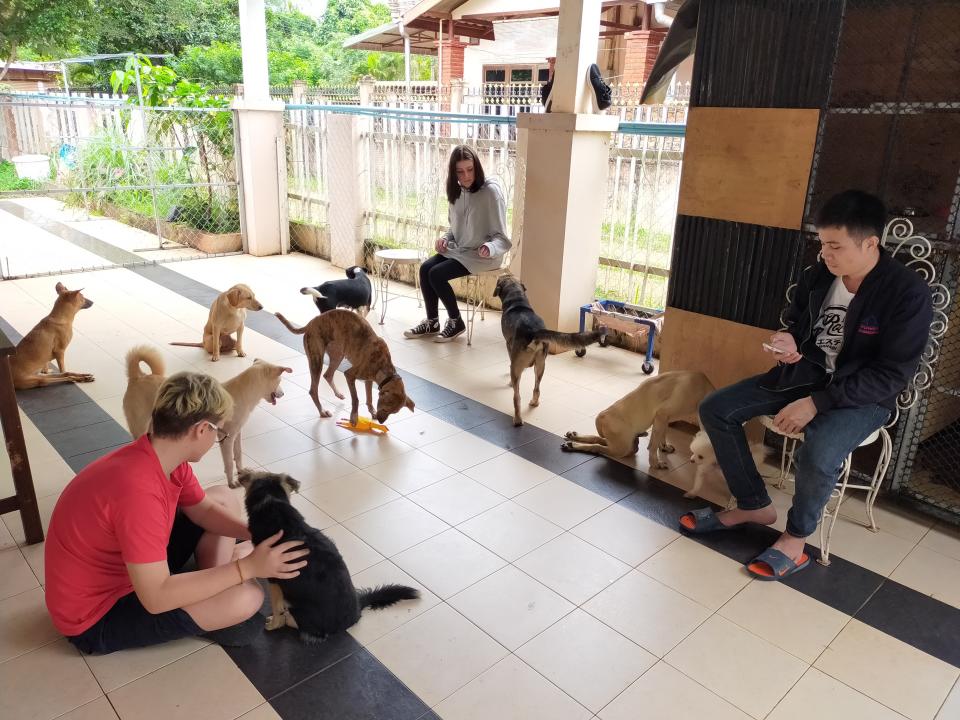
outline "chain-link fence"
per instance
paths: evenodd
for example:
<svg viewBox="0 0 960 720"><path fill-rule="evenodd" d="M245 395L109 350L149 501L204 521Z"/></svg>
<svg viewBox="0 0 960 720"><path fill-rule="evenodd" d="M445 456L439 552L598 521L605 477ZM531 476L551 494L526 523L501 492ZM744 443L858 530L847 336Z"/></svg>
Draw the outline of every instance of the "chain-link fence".
<svg viewBox="0 0 960 720"><path fill-rule="evenodd" d="M32 95L0 95L0 158L15 171L19 182L0 184L0 201L15 198L53 198L55 206L43 205L62 218L105 216L145 232L124 234L117 232L100 239L130 253L187 248L204 253L237 252L242 246L235 154L234 114L226 109L167 107L144 108L115 100ZM10 267L6 275L20 275L16 267ZM57 257L49 257L50 265L56 265Z"/></svg>

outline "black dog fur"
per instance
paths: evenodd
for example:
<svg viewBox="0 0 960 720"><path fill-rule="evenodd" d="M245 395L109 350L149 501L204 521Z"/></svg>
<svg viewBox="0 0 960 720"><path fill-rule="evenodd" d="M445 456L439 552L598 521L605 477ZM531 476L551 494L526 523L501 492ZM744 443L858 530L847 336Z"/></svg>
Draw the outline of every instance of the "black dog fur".
<svg viewBox="0 0 960 720"><path fill-rule="evenodd" d="M356 266L346 269L347 279L341 280L329 281L315 287L305 287L301 289L300 293L312 296L318 309L321 314L336 308L345 307L360 311L365 315L369 310L372 299L372 286L369 278L363 268Z"/></svg>
<svg viewBox="0 0 960 720"><path fill-rule="evenodd" d="M282 541L301 540L310 553L306 558L307 564L294 579L269 579L280 588L288 611L296 622L302 641L312 643L322 642L328 635L345 630L357 622L364 608L380 609L400 601L419 598L419 591L411 587L390 584L371 589L367 588L355 589L344 561L335 544L319 530L308 525L300 512L289 503L289 492L299 490L299 482L287 475L251 471L238 478L246 491L245 504L253 543L258 544L283 529Z"/></svg>

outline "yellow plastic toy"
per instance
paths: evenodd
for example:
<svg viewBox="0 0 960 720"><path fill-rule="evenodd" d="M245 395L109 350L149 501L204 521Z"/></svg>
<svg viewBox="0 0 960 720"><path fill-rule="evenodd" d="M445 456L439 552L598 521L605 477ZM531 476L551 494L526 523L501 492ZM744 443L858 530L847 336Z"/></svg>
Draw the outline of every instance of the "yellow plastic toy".
<svg viewBox="0 0 960 720"><path fill-rule="evenodd" d="M371 418L360 416L356 425L351 425L348 418L341 418L337 423L338 426L358 432L365 432L377 434L384 434L389 432L389 428L382 424L373 421Z"/></svg>

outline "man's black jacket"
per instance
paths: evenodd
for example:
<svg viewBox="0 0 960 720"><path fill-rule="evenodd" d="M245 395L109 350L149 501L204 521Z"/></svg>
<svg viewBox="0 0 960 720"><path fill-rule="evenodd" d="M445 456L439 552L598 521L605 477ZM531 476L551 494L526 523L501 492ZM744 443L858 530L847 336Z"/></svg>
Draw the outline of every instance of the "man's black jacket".
<svg viewBox="0 0 960 720"><path fill-rule="evenodd" d="M849 305L844 327L844 340L832 374L827 372L824 352L817 345L813 330L823 303L836 277L820 262L803 271L784 319L789 333L794 337L803 359L793 365L781 364L762 376L761 386L775 391L810 386L812 398L819 413L833 408L860 407L875 403L893 410L897 396L909 383L917 369L921 355L928 341L932 319L932 291L919 273L905 266L881 248L879 262L865 278Z"/></svg>

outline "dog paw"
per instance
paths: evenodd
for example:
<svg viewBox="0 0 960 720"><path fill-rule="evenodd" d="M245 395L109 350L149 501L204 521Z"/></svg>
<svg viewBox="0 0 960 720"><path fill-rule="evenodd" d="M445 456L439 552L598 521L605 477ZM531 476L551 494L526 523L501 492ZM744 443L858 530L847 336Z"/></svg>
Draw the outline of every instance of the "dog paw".
<svg viewBox="0 0 960 720"><path fill-rule="evenodd" d="M539 404L539 399L532 399L529 403L530 408L531 407L538 407L540 403Z"/></svg>
<svg viewBox="0 0 960 720"><path fill-rule="evenodd" d="M285 614L275 614L268 617L265 623L265 630L270 631L276 630L286 626L286 619Z"/></svg>
<svg viewBox="0 0 960 720"><path fill-rule="evenodd" d="M220 358L218 354L217 356L212 356L211 358L211 362L218 362Z"/></svg>
<svg viewBox="0 0 960 720"><path fill-rule="evenodd" d="M247 354L244 352L238 349L235 354L239 357L246 357Z"/></svg>
<svg viewBox="0 0 960 720"><path fill-rule="evenodd" d="M523 423L522 419L517 418L519 419L514 419L513 424L514 427L519 427L523 425Z"/></svg>
<svg viewBox="0 0 960 720"><path fill-rule="evenodd" d="M657 469L668 469L669 467L668 462L660 460L650 464L651 466Z"/></svg>
<svg viewBox="0 0 960 720"><path fill-rule="evenodd" d="M323 418L328 418L332 416L332 412L325 410L321 410L319 415Z"/></svg>
<svg viewBox="0 0 960 720"><path fill-rule="evenodd" d="M576 440L578 436L577 432L575 431L569 431L565 433L564 437L570 440Z"/></svg>
<svg viewBox="0 0 960 720"><path fill-rule="evenodd" d="M77 380L77 382L87 383L88 382L93 382L95 378L92 374L82 374Z"/></svg>
<svg viewBox="0 0 960 720"><path fill-rule="evenodd" d="M569 452L574 450L572 442L568 441L566 442L561 443L561 449L562 451L566 451Z"/></svg>
<svg viewBox="0 0 960 720"><path fill-rule="evenodd" d="M668 453L675 453L675 447L671 445L665 443L660 446L661 452Z"/></svg>
<svg viewBox="0 0 960 720"><path fill-rule="evenodd" d="M697 497L697 495L693 490L683 493L684 498L692 498Z"/></svg>

